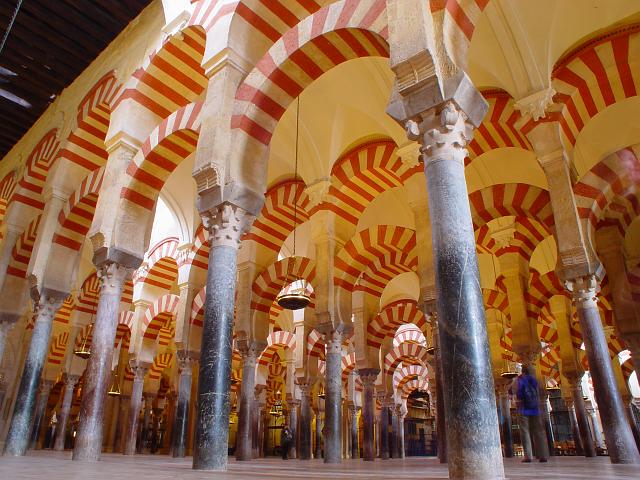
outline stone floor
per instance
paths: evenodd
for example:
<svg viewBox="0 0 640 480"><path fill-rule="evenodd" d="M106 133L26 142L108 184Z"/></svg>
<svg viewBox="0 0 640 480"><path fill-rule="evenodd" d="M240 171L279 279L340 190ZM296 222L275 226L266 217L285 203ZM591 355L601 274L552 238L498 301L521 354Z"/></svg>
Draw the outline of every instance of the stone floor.
<svg viewBox="0 0 640 480"><path fill-rule="evenodd" d="M79 463L70 461L70 453L40 452L31 452L25 457L0 457L0 480L34 479L57 480L78 480L127 479L140 480L149 478L154 480L205 479L211 480L224 479L272 478L277 479L288 478L359 479L440 479L447 478L446 466L442 466L433 458L408 458L404 460L394 460L370 462L345 460L342 464L329 466L317 460L308 461L265 459L249 462L236 462L231 460L228 473L199 472L191 470L191 459L175 459L165 456L139 455L131 457L115 454L105 454L99 463ZM505 463L507 479L586 479L598 480L621 479L640 479L640 466L611 465L607 456L590 459L578 457L555 457L546 464L535 463L523 464L517 459L507 459Z"/></svg>

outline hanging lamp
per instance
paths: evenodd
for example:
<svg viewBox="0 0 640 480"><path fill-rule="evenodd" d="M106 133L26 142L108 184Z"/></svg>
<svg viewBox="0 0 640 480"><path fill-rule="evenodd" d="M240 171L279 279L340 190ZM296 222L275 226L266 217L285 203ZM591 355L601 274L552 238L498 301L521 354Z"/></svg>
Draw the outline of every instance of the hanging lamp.
<svg viewBox="0 0 640 480"><path fill-rule="evenodd" d="M276 298L276 302L282 308L290 310L297 310L306 308L311 302L310 294L308 290L308 282L304 279L299 277L282 290ZM299 130L300 102L300 96L297 100L296 117L295 161L294 168L294 178L297 179L298 171ZM297 218L297 200L294 199L294 218L293 241L293 252L292 259L289 263L288 269L290 274L296 257L296 240Z"/></svg>
<svg viewBox="0 0 640 480"><path fill-rule="evenodd" d="M318 395L318 397L324 399L326 395L325 394L325 390L323 385L320 385Z"/></svg>
<svg viewBox="0 0 640 480"><path fill-rule="evenodd" d="M121 392L119 382L118 375L117 371L114 371L114 374L113 379L108 391L108 395L113 396L120 396Z"/></svg>
<svg viewBox="0 0 640 480"><path fill-rule="evenodd" d="M74 349L74 354L79 357L83 359L89 358L91 354L91 350L88 341L89 338L92 333L93 323L90 323L88 329L87 334L85 335L79 348Z"/></svg>
<svg viewBox="0 0 640 480"><path fill-rule="evenodd" d="M518 374L515 367L516 367L515 362L511 361L504 357L503 362L502 370L500 374L501 378L510 379L517 378ZM501 344L506 344L505 337L506 339L506 331L504 319L504 315L502 318L502 329Z"/></svg>

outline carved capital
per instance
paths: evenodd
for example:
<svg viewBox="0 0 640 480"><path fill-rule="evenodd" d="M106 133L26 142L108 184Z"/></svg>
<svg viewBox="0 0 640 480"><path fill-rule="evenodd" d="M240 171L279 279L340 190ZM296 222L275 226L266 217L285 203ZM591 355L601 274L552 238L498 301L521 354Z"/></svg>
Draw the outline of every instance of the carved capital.
<svg viewBox="0 0 640 480"><path fill-rule="evenodd" d="M149 368L145 365L139 365L131 364L130 367L134 375L134 382L138 382L139 383L143 382Z"/></svg>
<svg viewBox="0 0 640 480"><path fill-rule="evenodd" d="M179 373L180 376L192 376L192 367L195 360L194 352L183 350L179 350L175 353L177 354Z"/></svg>
<svg viewBox="0 0 640 480"><path fill-rule="evenodd" d="M336 353L340 354L342 351L342 347L343 333L339 331L333 330L325 335L325 340L326 354L332 353Z"/></svg>
<svg viewBox="0 0 640 480"><path fill-rule="evenodd" d="M377 368L366 368L364 369L358 369L357 372L364 387L371 387L374 385L377 378L381 370Z"/></svg>
<svg viewBox="0 0 640 480"><path fill-rule="evenodd" d="M105 262L97 267L97 271L96 274L100 281L100 294L113 295L120 295L124 288L124 284L128 277L132 274L132 270L113 262Z"/></svg>
<svg viewBox="0 0 640 480"><path fill-rule="evenodd" d="M302 396L310 397L312 392L313 387L315 383L315 379L311 378L296 378L296 382L301 392Z"/></svg>
<svg viewBox="0 0 640 480"><path fill-rule="evenodd" d="M64 299L54 296L46 296L46 295L39 298L35 306L35 323L44 322L48 322L52 321L56 313L62 304Z"/></svg>
<svg viewBox="0 0 640 480"><path fill-rule="evenodd" d="M541 351L540 349L534 349L524 350L515 352L520 361L524 365L534 365L540 355Z"/></svg>
<svg viewBox="0 0 640 480"><path fill-rule="evenodd" d="M589 275L587 276L579 277L565 281L565 286L572 294L572 298L578 308L597 308L597 293L599 286L597 278L593 275Z"/></svg>
<svg viewBox="0 0 640 480"><path fill-rule="evenodd" d="M468 155L467 146L473 136L473 125L468 121L465 113L454 102L448 101L437 109L431 109L420 124L411 119L406 124L407 135L411 139L417 140L422 136L423 143L421 151L425 157L425 166L432 162L446 160L452 160L464 164L464 160Z"/></svg>
<svg viewBox="0 0 640 480"><path fill-rule="evenodd" d="M44 395L48 395L51 389L54 384L54 382L50 380L42 380L39 387L39 392L41 396Z"/></svg>
<svg viewBox="0 0 640 480"><path fill-rule="evenodd" d="M553 98L556 93L555 89L552 87L548 87L548 88L541 90L519 100L514 105L515 109L519 110L524 115L530 115L535 122L542 118L546 117L547 110L553 103Z"/></svg>
<svg viewBox="0 0 640 480"><path fill-rule="evenodd" d="M74 389L80 378L80 376L78 375L66 374L65 377L66 388L72 390Z"/></svg>
<svg viewBox="0 0 640 480"><path fill-rule="evenodd" d="M255 217L240 207L229 203L224 203L216 207L201 214L203 219L203 224L209 233L209 241L211 248L222 246L239 247L242 235L249 229L255 218Z"/></svg>

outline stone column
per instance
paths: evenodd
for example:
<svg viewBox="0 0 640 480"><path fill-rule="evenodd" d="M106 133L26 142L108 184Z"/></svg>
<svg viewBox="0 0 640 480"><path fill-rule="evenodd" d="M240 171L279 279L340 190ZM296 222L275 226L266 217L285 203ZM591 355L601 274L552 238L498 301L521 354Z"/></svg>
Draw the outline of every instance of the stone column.
<svg viewBox="0 0 640 480"><path fill-rule="evenodd" d="M262 420L265 413L265 399L263 393L266 389L266 385L259 385L254 388L254 407L252 410L253 414L252 416L253 420L252 437L252 455L254 459L263 456L262 447L262 440L265 430Z"/></svg>
<svg viewBox="0 0 640 480"><path fill-rule="evenodd" d="M136 452L136 442L137 438L139 413L141 408L144 382L145 377L148 370L147 366L139 365L130 365L134 375L134 379L132 388L126 432L125 443L123 454L128 455L134 455Z"/></svg>
<svg viewBox="0 0 640 480"><path fill-rule="evenodd" d="M2 319L0 319L0 366L2 363L6 341L9 332L11 328L15 322ZM0 402L0 408L2 406Z"/></svg>
<svg viewBox="0 0 640 480"><path fill-rule="evenodd" d="M399 458L399 447L398 416L398 407L393 403L390 407L390 412L392 421L391 438L391 444L390 453L393 458Z"/></svg>
<svg viewBox="0 0 640 480"><path fill-rule="evenodd" d="M125 281L131 273L130 269L113 262L105 262L97 267L97 274L100 280L100 290L96 318L92 334L91 355L88 360L85 372L80 417L72 459L77 460L96 461L100 459L102 444L105 403L111 377L111 368L118 318L119 307Z"/></svg>
<svg viewBox="0 0 640 480"><path fill-rule="evenodd" d="M288 409L288 413L287 413L289 428L291 432L292 438L289 451L289 459L296 459L297 457L298 421L298 408L301 402L296 399L290 397L287 401Z"/></svg>
<svg viewBox="0 0 640 480"><path fill-rule="evenodd" d="M402 410L402 406L400 404L397 408L398 412L397 414L398 420L398 440L399 458L405 458L405 450L404 427L404 422L405 414Z"/></svg>
<svg viewBox="0 0 640 480"><path fill-rule="evenodd" d="M380 424L380 458L383 460L389 459L390 455L389 448L389 401L385 394L381 399Z"/></svg>
<svg viewBox="0 0 640 480"><path fill-rule="evenodd" d="M225 202L211 210L202 213L204 226L209 232L210 251L207 278L204 322L202 332L201 354L198 381L197 418L194 447L193 468L200 470L213 470L222 471L227 469L229 416L230 406L230 378L232 355L232 335L237 267L237 254L241 235L252 223L253 217L239 207Z"/></svg>
<svg viewBox="0 0 640 480"><path fill-rule="evenodd" d="M640 456L626 414L614 374L596 300L596 294L597 282L594 276L578 277L566 283L572 292L577 311L594 386L596 400L602 417L609 454L612 463L623 463L636 464L640 463Z"/></svg>
<svg viewBox="0 0 640 480"><path fill-rule="evenodd" d="M311 403L312 402L311 395L314 382L310 379L298 379L298 385L301 392L300 407L299 434L299 439L300 447L299 458L303 460L307 460L311 459L312 448L311 427L312 416Z"/></svg>
<svg viewBox="0 0 640 480"><path fill-rule="evenodd" d="M459 85L452 86L460 97L448 100L436 107L420 114L421 124L411 120L406 125L411 138L421 140L427 180L436 277L440 356L442 372L447 372L447 382L442 382L446 415L447 452L450 478L455 479L468 478L491 479L504 477L499 431L484 309L476 252L476 246L464 169L464 160L468 153L465 147L471 139L473 127L468 116L471 111L477 125L487 109L478 91L464 78ZM461 391L473 392L473 395L460 395ZM461 108L461 104L467 104L466 112Z"/></svg>
<svg viewBox="0 0 640 480"><path fill-rule="evenodd" d="M595 439L595 443L597 448L604 449L605 447L605 443L602 436L602 432L599 425L597 411L595 408L591 407L586 409L590 417L590 425L594 434Z"/></svg>
<svg viewBox="0 0 640 480"><path fill-rule="evenodd" d="M59 416L58 417L57 433L54 446L54 450L59 451L64 451L65 445L67 426L74 389L79 379L79 375L71 375L67 374L65 377L65 389Z"/></svg>
<svg viewBox="0 0 640 480"><path fill-rule="evenodd" d="M250 460L252 457L252 412L254 407L255 391L255 373L258 353L253 346L249 346L241 349L242 361L242 368L243 370L239 405L236 455L236 460Z"/></svg>
<svg viewBox="0 0 640 480"><path fill-rule="evenodd" d="M504 456L511 459L514 455L512 432L512 422L510 405L511 403L507 387L499 391L499 401L502 423L502 428L504 448Z"/></svg>
<svg viewBox="0 0 640 480"><path fill-rule="evenodd" d="M173 437L174 441L173 450L172 454L174 458L183 458L186 454L189 412L189 408L191 396L193 357L193 353L186 351L180 349L177 353L179 370L179 375L178 396L176 408Z"/></svg>
<svg viewBox="0 0 640 480"><path fill-rule="evenodd" d="M319 408L316 411L316 420L315 443L315 451L314 458L318 459L322 458L322 427L321 412Z"/></svg>
<svg viewBox="0 0 640 480"><path fill-rule="evenodd" d="M358 436L358 426L357 413L358 409L355 404L349 404L350 423L351 455L351 459L359 459Z"/></svg>
<svg viewBox="0 0 640 480"><path fill-rule="evenodd" d="M326 354L325 401L325 424L324 447L324 463L341 463L341 430L342 408L342 382L341 377L342 343L343 336L341 332L337 331L333 331L325 336Z"/></svg>
<svg viewBox="0 0 640 480"><path fill-rule="evenodd" d="M376 456L374 437L375 409L376 409L374 394L374 385L381 369L374 368L358 369L358 374L363 385L362 402L363 436L363 460L368 461L374 461Z"/></svg>
<svg viewBox="0 0 640 480"><path fill-rule="evenodd" d="M554 437L552 424L549 405L548 399L549 395L544 386L544 383L541 383L540 405L541 417L545 429L548 448L550 456L554 456Z"/></svg>
<svg viewBox="0 0 640 480"><path fill-rule="evenodd" d="M143 453L146 446L146 442L149 437L149 433L153 427L152 423L153 419L153 404L156 398L156 393L148 392L144 392L143 395L144 400L143 423L142 433L141 437L141 441L139 445L137 445L137 453Z"/></svg>
<svg viewBox="0 0 640 480"><path fill-rule="evenodd" d="M37 405L32 427L30 445L30 449L41 449L41 445L39 441L41 436L41 429L47 427L43 425L43 420L45 416L50 392L54 382L50 380L42 380L40 384Z"/></svg>
<svg viewBox="0 0 640 480"><path fill-rule="evenodd" d="M582 444L581 436L578 424L572 397L564 399L567 409L570 421L571 430L574 441L577 456L578 455L584 455L584 450Z"/></svg>
<svg viewBox="0 0 640 480"><path fill-rule="evenodd" d="M575 379L570 385L576 422L580 436L580 441L585 457L596 457L596 452L589 424L588 415L585 407L581 385L579 379Z"/></svg>
<svg viewBox="0 0 640 480"><path fill-rule="evenodd" d="M35 314L36 318L16 398L12 419L6 439L4 450L4 455L20 456L25 454L29 443L33 416L36 404L36 397L44 364L47 356L53 319L66 295L60 294L42 295L37 303Z"/></svg>
<svg viewBox="0 0 640 480"><path fill-rule="evenodd" d="M116 429L114 437L113 450L114 453L123 453L125 440L124 433L126 430L128 410L130 403L130 395L122 395L119 397L118 414L118 420L116 425Z"/></svg>

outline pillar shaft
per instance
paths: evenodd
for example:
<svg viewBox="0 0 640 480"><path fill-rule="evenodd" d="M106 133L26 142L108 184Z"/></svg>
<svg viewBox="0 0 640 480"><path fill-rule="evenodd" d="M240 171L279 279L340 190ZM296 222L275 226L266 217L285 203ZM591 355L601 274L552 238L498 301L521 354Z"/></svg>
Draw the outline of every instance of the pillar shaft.
<svg viewBox="0 0 640 480"><path fill-rule="evenodd" d="M395 405L390 408L390 412L392 420L391 425L392 423L391 440L391 446L390 451L392 458L399 458L399 451L398 444L399 446L398 427L398 418L397 409Z"/></svg>
<svg viewBox="0 0 640 480"><path fill-rule="evenodd" d="M203 221L209 232L210 251L207 278L205 311L202 332L201 352L198 382L197 415L193 462L193 468L200 470L227 470L228 457L228 436L230 405L230 378L232 355L232 335L237 267L237 253L242 233L254 219L241 208L225 203L203 214Z"/></svg>
<svg viewBox="0 0 640 480"><path fill-rule="evenodd" d="M179 371L179 378L178 395L176 407L173 438L174 442L172 455L176 458L182 458L186 456L187 439L189 419L189 408L191 396L192 380L192 357L190 352L178 351Z"/></svg>
<svg viewBox="0 0 640 480"><path fill-rule="evenodd" d="M65 387L64 394L59 416L58 418L57 433L54 446L54 450L59 451L63 451L65 447L66 434L67 426L74 389L80 377L76 375L67 375L65 381Z"/></svg>
<svg viewBox="0 0 640 480"><path fill-rule="evenodd" d="M587 413L584 402L582 389L579 382L576 382L571 385L571 390L576 421L579 432L581 444L585 457L596 457L596 452L589 424Z"/></svg>
<svg viewBox="0 0 640 480"><path fill-rule="evenodd" d="M426 175L436 272L437 302L441 366L443 372L447 372L447 382L443 382L446 417L447 450L450 479L472 478L491 479L504 477L499 431L482 293L480 283L475 241L464 171L465 145L470 139L471 127L464 113L451 101L432 111L422 125ZM473 392L473 395L460 395L461 391Z"/></svg>
<svg viewBox="0 0 640 480"><path fill-rule="evenodd" d="M288 456L289 459L297 459L298 428L298 407L300 403L298 400L290 398L287 402L288 406L287 416L288 418L288 423L291 434L292 439L290 443L289 451Z"/></svg>
<svg viewBox="0 0 640 480"><path fill-rule="evenodd" d="M362 408L363 430L363 460L368 461L374 461L376 454L374 435L375 409L374 386L376 379L380 372L378 368L369 368L357 370L363 385Z"/></svg>
<svg viewBox="0 0 640 480"><path fill-rule="evenodd" d="M138 428L138 422L139 414L142 403L142 399L144 379L147 372L147 368L143 366L132 366L134 377L129 408L124 449L123 453L126 455L134 455L136 452L136 447Z"/></svg>
<svg viewBox="0 0 640 480"><path fill-rule="evenodd" d="M398 445L399 451L399 458L405 458L405 449L404 426L404 414L399 412L398 417L398 437L399 441Z"/></svg>
<svg viewBox="0 0 640 480"><path fill-rule="evenodd" d="M358 438L357 408L354 404L349 406L350 420L350 425L351 459L359 459Z"/></svg>
<svg viewBox="0 0 640 480"><path fill-rule="evenodd" d="M319 407L316 413L316 420L315 443L315 449L314 458L318 459L322 457L322 426L321 413Z"/></svg>
<svg viewBox="0 0 640 480"><path fill-rule="evenodd" d="M46 414L46 409L48 402L50 392L54 382L47 380L43 380L40 385L36 411L35 412L31 434L30 447L32 449L41 449L40 440L43 428L47 428L43 424L43 420Z"/></svg>
<svg viewBox="0 0 640 480"><path fill-rule="evenodd" d="M511 459L514 455L512 432L512 422L510 404L510 400L508 392L504 391L499 394L499 401L502 424L502 434L504 446L504 456Z"/></svg>
<svg viewBox="0 0 640 480"><path fill-rule="evenodd" d="M125 281L130 272L127 268L111 262L99 265L97 273L101 283L95 324L92 332L91 355L88 360L84 376L84 382L79 424L72 459L77 460L97 461L100 457L102 446L105 403L111 377L112 360L117 326L120 301Z"/></svg>
<svg viewBox="0 0 640 480"><path fill-rule="evenodd" d="M577 455L584 455L584 450L582 444L580 429L579 429L574 405L573 404L573 398L569 399L565 399L565 403L567 406L572 434Z"/></svg>
<svg viewBox="0 0 640 480"><path fill-rule="evenodd" d="M311 459L312 442L311 433L312 435L311 426L312 417L311 402L311 393L312 383L307 381L303 381L299 383L299 385L301 391L300 408L299 431L299 439L300 447L299 458L303 460L307 460Z"/></svg>
<svg viewBox="0 0 640 480"><path fill-rule="evenodd" d="M380 458L383 460L389 459L390 455L389 448L389 411L388 402L384 397L382 400L382 405L380 413Z"/></svg>
<svg viewBox="0 0 640 480"><path fill-rule="evenodd" d="M118 407L118 419L113 446L113 453L124 453L125 443L125 437L128 415L128 410L130 403L130 396L122 395L118 399L119 402Z"/></svg>
<svg viewBox="0 0 640 480"><path fill-rule="evenodd" d="M595 391L595 396L603 423L610 458L612 463L625 463L636 464L640 463L640 456L629 424L613 370L599 312L596 302L596 281L594 277L581 277L569 283L575 301Z"/></svg>
<svg viewBox="0 0 640 480"><path fill-rule="evenodd" d="M325 408L324 463L341 463L341 430L342 408L342 389L341 372L342 350L342 333L334 331L326 336L326 367L325 390Z"/></svg>
<svg viewBox="0 0 640 480"><path fill-rule="evenodd" d="M16 398L14 410L6 440L4 451L5 455L21 456L25 454L29 443L32 421L36 404L36 399L41 375L48 351L53 318L63 300L60 295L41 298L36 307L36 318Z"/></svg>
<svg viewBox="0 0 640 480"><path fill-rule="evenodd" d="M0 319L0 366L2 362L7 339L9 332L11 328L14 324L14 322L5 321ZM0 407L2 406L0 403Z"/></svg>
<svg viewBox="0 0 640 480"><path fill-rule="evenodd" d="M243 368L238 417L237 445L236 450L236 460L250 460L252 457L252 416L255 394L255 374L257 354L254 348L249 348L241 352L243 364Z"/></svg>

